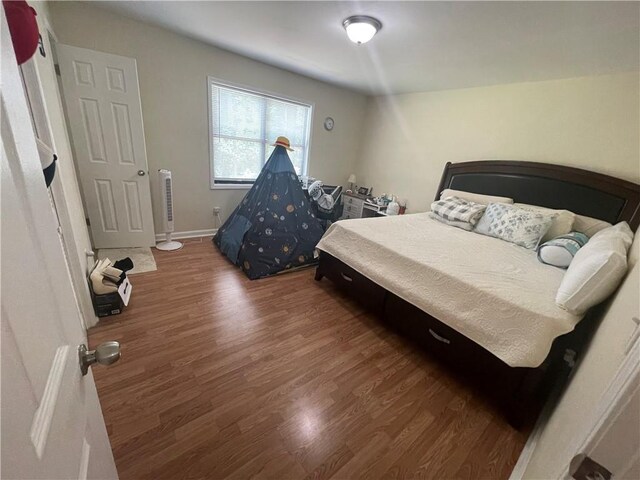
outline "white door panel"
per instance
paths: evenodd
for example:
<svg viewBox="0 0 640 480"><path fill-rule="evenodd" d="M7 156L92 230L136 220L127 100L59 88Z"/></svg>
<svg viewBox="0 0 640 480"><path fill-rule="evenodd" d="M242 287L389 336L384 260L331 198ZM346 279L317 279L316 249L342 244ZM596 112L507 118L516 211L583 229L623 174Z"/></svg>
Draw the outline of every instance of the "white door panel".
<svg viewBox="0 0 640 480"><path fill-rule="evenodd" d="M614 377L593 411L585 415L585 435L576 436L576 456L568 462L565 472L557 477L569 480L583 480L601 478L607 480L637 480L640 467L640 346L637 335L633 335L630 340L627 354Z"/></svg>
<svg viewBox="0 0 640 480"><path fill-rule="evenodd" d="M70 277L57 229L58 225L44 181L34 130L3 11L1 15L1 115L0 176L2 241L1 246L1 355L2 367L1 388L2 444L0 477L4 479L62 479L77 478L83 469L94 474L93 478L116 479L117 475L92 375L81 376L78 358L78 345L86 342Z"/></svg>
<svg viewBox="0 0 640 480"><path fill-rule="evenodd" d="M100 248L151 246L155 244L155 239L142 115L135 59L59 44L57 50L67 113L69 119L84 196L88 211L95 247Z"/></svg>

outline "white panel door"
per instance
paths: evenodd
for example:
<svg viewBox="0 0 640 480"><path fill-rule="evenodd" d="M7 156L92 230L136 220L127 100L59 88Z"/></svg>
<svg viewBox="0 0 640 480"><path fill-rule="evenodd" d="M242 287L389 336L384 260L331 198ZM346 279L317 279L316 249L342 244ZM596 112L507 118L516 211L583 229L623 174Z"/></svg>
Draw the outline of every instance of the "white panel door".
<svg viewBox="0 0 640 480"><path fill-rule="evenodd" d="M81 376L78 358L78 346L86 341L55 219L45 185L33 129L4 13L0 13L1 57L0 99L1 111L0 176L2 241L1 246L1 356L2 367L1 390L1 461L0 478L5 479L56 479L85 478L116 479L117 474L92 375Z"/></svg>
<svg viewBox="0 0 640 480"><path fill-rule="evenodd" d="M94 246L98 248L149 246L155 245L155 240L144 132L136 63L135 59L59 44L56 48L59 64L65 103L85 202L89 217Z"/></svg>

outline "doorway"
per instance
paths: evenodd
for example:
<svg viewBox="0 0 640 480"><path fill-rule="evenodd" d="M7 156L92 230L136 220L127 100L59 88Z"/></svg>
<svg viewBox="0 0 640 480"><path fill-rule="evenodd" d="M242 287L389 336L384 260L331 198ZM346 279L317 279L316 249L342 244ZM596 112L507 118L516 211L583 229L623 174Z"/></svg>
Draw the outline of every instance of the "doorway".
<svg viewBox="0 0 640 480"><path fill-rule="evenodd" d="M146 152L136 60L135 59L57 43L56 47L64 104L75 153L75 160L94 247L100 249L140 247L150 247L155 245L155 233L151 202L150 183Z"/></svg>

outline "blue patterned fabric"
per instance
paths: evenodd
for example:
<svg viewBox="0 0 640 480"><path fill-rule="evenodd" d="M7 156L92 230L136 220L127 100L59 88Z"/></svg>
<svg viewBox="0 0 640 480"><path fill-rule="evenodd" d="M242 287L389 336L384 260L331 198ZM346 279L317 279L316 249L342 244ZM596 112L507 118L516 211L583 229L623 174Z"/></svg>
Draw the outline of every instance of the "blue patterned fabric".
<svg viewBox="0 0 640 480"><path fill-rule="evenodd" d="M474 231L484 235L491 236L491 226L492 222L497 221L507 212L508 206L504 204L494 203L490 203L487 207L483 215L480 219L475 227Z"/></svg>
<svg viewBox="0 0 640 480"><path fill-rule="evenodd" d="M561 268L568 268L575 255L588 241L589 237L582 233L573 231L566 235L559 236L540 245L537 250L538 260L543 263Z"/></svg>
<svg viewBox="0 0 640 480"><path fill-rule="evenodd" d="M312 211L285 148L277 146L250 190L228 219L221 227L213 239L214 244L235 264L240 266L249 279L255 279L270 275L286 269L314 262L314 250L324 232L320 223Z"/></svg>
<svg viewBox="0 0 640 480"><path fill-rule="evenodd" d="M491 203L487 207L483 216L475 227L474 232L495 237L516 244L528 249L535 249L555 218L555 214L547 214L523 209L510 205Z"/></svg>

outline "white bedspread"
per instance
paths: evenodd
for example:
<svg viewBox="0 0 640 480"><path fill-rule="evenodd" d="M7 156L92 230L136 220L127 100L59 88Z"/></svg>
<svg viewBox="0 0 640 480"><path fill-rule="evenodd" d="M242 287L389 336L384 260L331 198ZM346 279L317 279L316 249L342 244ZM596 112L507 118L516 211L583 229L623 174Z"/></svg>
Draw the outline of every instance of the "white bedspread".
<svg viewBox="0 0 640 480"><path fill-rule="evenodd" d="M427 213L391 217L345 220L333 224L318 244L318 248L334 256L378 284L463 334L488 350L512 367L537 367L544 361L555 338L572 330L580 318L561 309L555 303L556 292L565 271L540 263L535 252L498 239L485 236L446 225L429 218Z"/></svg>

